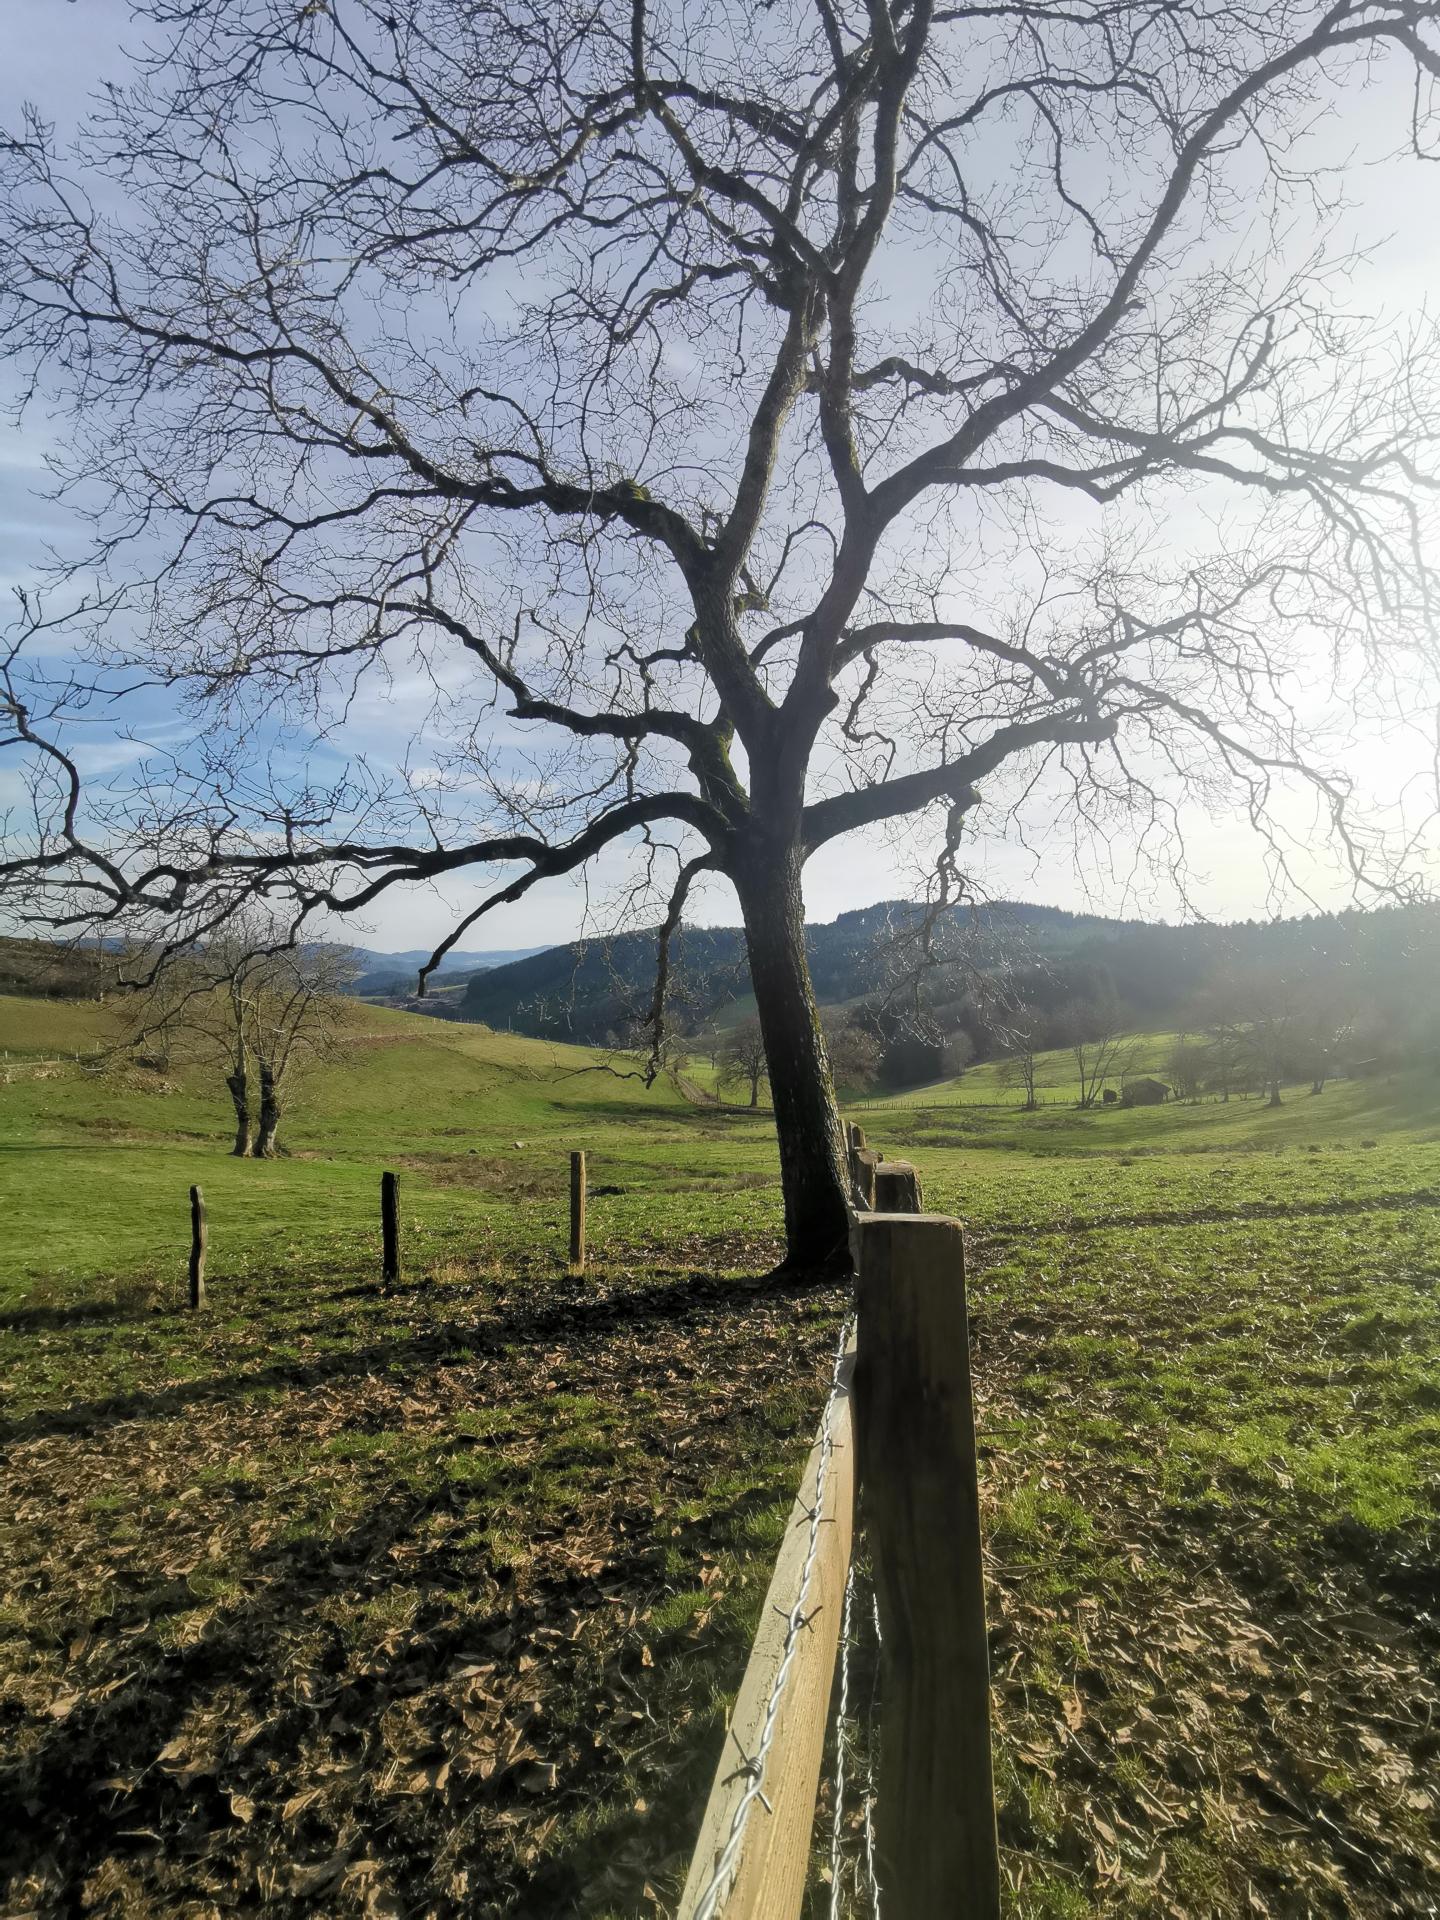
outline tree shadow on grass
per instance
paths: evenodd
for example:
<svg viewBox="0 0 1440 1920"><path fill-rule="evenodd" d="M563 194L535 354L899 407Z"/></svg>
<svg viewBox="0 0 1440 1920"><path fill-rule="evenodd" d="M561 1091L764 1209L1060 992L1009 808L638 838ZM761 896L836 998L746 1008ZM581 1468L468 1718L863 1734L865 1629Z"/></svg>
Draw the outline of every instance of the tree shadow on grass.
<svg viewBox="0 0 1440 1920"><path fill-rule="evenodd" d="M168 1418L195 1408L227 1404L266 1391L310 1388L369 1376L462 1363L478 1356L493 1356L514 1345L526 1345L566 1338L583 1342L646 1323L684 1325L717 1308L740 1309L771 1292L778 1294L809 1290L805 1282L782 1278L763 1288L749 1281L725 1281L707 1273L691 1273L672 1280L598 1296L572 1297L548 1307L498 1312L476 1323L441 1321L423 1332L334 1352L150 1390L138 1390L59 1408L43 1408L0 1422L0 1445L58 1435L87 1435L127 1421Z"/></svg>
<svg viewBox="0 0 1440 1920"><path fill-rule="evenodd" d="M464 1765L473 1714L451 1672L488 1636L514 1652L526 1648L564 1607L605 1613L618 1586L635 1606L649 1604L664 1590L655 1555L642 1540L607 1565L605 1592L595 1579L542 1580L523 1602L512 1601L479 1556L424 1537L418 1527L437 1502L375 1502L340 1538L280 1543L265 1548L243 1569L249 1597L217 1613L189 1646L165 1647L140 1629L196 1601L181 1582L167 1576L135 1588L107 1629L120 1679L28 1728L39 1737L7 1740L0 1762L0 1872L13 1889L39 1891L38 1912L79 1912L93 1876L143 1873L160 1905L199 1896L219 1878L244 1905L256 1897L256 1871L265 1903L288 1910L325 1864L375 1856L406 1901L444 1896L430 1881L437 1854L452 1868L469 1862L471 1885L509 1878L507 1911L527 1912L529 1868L511 1846L512 1831L542 1821L523 1762L481 1773ZM526 1744L553 1755L563 1810L617 1786L624 1761L589 1738L595 1707L581 1686ZM393 1792L396 1758L386 1742L386 1718L428 1688L437 1705L430 1747L404 1762L454 1760L453 1778L428 1795ZM335 1603L383 1602L397 1579L398 1554L407 1591L427 1593L436 1620L381 1638L356 1662L334 1617ZM501 1694L535 1689L512 1657L487 1684ZM541 1878L572 1904L582 1878L552 1861ZM445 1602L479 1589L481 1606L446 1610Z"/></svg>
<svg viewBox="0 0 1440 1920"><path fill-rule="evenodd" d="M393 1893L400 1911L528 1916L640 1911L645 1884L679 1873L724 1732L715 1701L739 1677L745 1637L733 1621L700 1644L681 1634L649 1658L638 1622L676 1586L675 1552L699 1570L706 1550L740 1540L774 1493L758 1486L658 1539L622 1486L580 1500L544 1538L605 1539L603 1562L561 1551L535 1565L519 1592L511 1569L476 1542L493 1509L445 1484L424 1490L387 1488L334 1536L275 1537L224 1569L237 1594L183 1646L165 1624L197 1606L184 1569L160 1563L115 1582L115 1602L102 1621L60 1623L82 1641L72 1655L76 1691L12 1724L0 1749L0 1878L26 1911L59 1916L93 1908L100 1888L156 1911L198 1901L287 1913L360 1910L369 1894ZM424 1703L417 1730L397 1741L396 1724ZM398 1588L412 1610L385 1627ZM525 1731L519 1752L505 1742L516 1725Z"/></svg>
<svg viewBox="0 0 1440 1920"><path fill-rule="evenodd" d="M66 1305L39 1305L0 1311L0 1331L21 1333L63 1330L70 1327L136 1318L136 1310L117 1301L87 1301Z"/></svg>

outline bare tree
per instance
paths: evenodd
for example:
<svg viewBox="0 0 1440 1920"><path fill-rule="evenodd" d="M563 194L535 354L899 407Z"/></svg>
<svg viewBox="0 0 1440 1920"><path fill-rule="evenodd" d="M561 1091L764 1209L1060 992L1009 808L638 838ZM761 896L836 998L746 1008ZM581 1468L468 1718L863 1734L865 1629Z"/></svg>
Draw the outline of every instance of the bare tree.
<svg viewBox="0 0 1440 1920"><path fill-rule="evenodd" d="M1200 1038L1205 1054L1204 1075L1206 1083L1220 1094L1222 1103L1228 1103L1232 1091L1240 1080L1244 1049L1240 1015L1237 1010L1231 969L1221 966L1195 997L1186 1019Z"/></svg>
<svg viewBox="0 0 1440 1920"><path fill-rule="evenodd" d="M775 1100L791 1260L813 1263L845 1248L845 1158L803 939L803 864L838 836L929 813L939 898L959 887L960 837L1044 787L1082 829L1161 834L1186 793L1271 821L1276 787L1307 783L1360 885L1393 881L1293 697L1322 645L1340 702L1430 711L1430 533L1436 342L1428 324L1392 336L1337 310L1324 242L1303 260L1285 237L1299 209L1320 233L1331 183L1299 143L1339 88L1391 57L1417 81L1410 145L1432 150L1433 0L1071 0L937 9L927 0L817 0L758 10L731 0L601 0L581 10L517 0L143 0L147 50L64 155L37 112L9 133L0 188L0 349L25 391L69 423L58 484L97 532L58 600L28 602L21 627L77 620L91 635L89 664L72 686L9 659L0 738L30 758L36 821L1 871L50 922L162 925L176 945L210 933L249 891L307 918L368 908L395 886L473 871L495 876L431 965L485 912L623 845L667 903L660 954L699 875L722 874L737 891ZM129 660L194 703L193 744L123 788L85 795L67 739L76 707L123 684ZM423 753L390 777L361 759L327 785L272 741L337 729L357 694L398 677L434 688ZM1204 489L1223 538L1154 547L1186 489Z"/></svg>
<svg viewBox="0 0 1440 1920"><path fill-rule="evenodd" d="M965 1028L956 1028L946 1035L943 1050L943 1072L947 1078L956 1079L961 1077L974 1058L976 1050L973 1038Z"/></svg>
<svg viewBox="0 0 1440 1920"><path fill-rule="evenodd" d="M222 1073L236 1118L232 1154L244 1158L252 1155L255 1130L251 1075L257 962L248 943L253 929L243 913L218 930L206 946L171 953L134 945L123 958L121 1046L132 1055L150 1054L168 1065L177 1054L198 1063L214 1066Z"/></svg>
<svg viewBox="0 0 1440 1920"><path fill-rule="evenodd" d="M340 996L353 969L348 952L330 947L305 949L287 949L264 957L245 977L251 1045L258 1069L258 1112L253 1152L257 1158L272 1158L278 1150L277 1136L296 1079L307 1065L336 1057L348 1008Z"/></svg>
<svg viewBox="0 0 1440 1920"><path fill-rule="evenodd" d="M347 1007L340 997L355 968L347 950L334 947L267 948L256 917L241 913L220 929L204 946L160 955L140 949L127 956L126 974L132 983L125 1001L124 1045L132 1052L159 1042L167 1059L176 1053L221 1070L236 1118L232 1152L237 1157L273 1158L290 1089L305 1063L336 1056Z"/></svg>
<svg viewBox="0 0 1440 1920"><path fill-rule="evenodd" d="M1009 1047L1002 1060L999 1076L1001 1086L1019 1088L1024 1093L1023 1110L1029 1112L1038 1109L1038 1048L1035 1025L1021 1021L1012 1031Z"/></svg>
<svg viewBox="0 0 1440 1920"><path fill-rule="evenodd" d="M1164 1070L1177 1098L1186 1101L1197 1100L1208 1067L1212 1064L1210 1049L1203 1043L1187 1035L1181 1035L1169 1051Z"/></svg>
<svg viewBox="0 0 1440 1920"><path fill-rule="evenodd" d="M738 1025L724 1037L718 1050L720 1086L739 1084L748 1089L750 1108L758 1108L761 1088L770 1076L766 1040L759 1018L751 1017Z"/></svg>
<svg viewBox="0 0 1440 1920"><path fill-rule="evenodd" d="M879 1076L883 1053L881 1042L875 1034L845 1013L833 1013L822 1018L824 1038L836 1086L862 1092L871 1089Z"/></svg>
<svg viewBox="0 0 1440 1920"><path fill-rule="evenodd" d="M1239 1065L1267 1096L1267 1106L1280 1107L1285 1083L1302 1078L1310 1080L1312 1094L1321 1092L1330 1073L1342 1026L1342 990L1324 969L1287 959L1272 959L1228 968L1212 988L1217 999L1229 1008L1228 1029Z"/></svg>
<svg viewBox="0 0 1440 1920"><path fill-rule="evenodd" d="M1308 980L1299 1019L1299 1062L1310 1081L1311 1094L1319 1095L1337 1069L1337 1060L1349 1036L1347 998L1341 982L1325 972L1318 971Z"/></svg>
<svg viewBox="0 0 1440 1920"><path fill-rule="evenodd" d="M1127 1044L1117 1002L1098 1000L1076 1002L1062 1012L1061 1019L1073 1035L1071 1050L1079 1086L1079 1107L1087 1110L1095 1105L1106 1082L1127 1072L1134 1053L1133 1045Z"/></svg>

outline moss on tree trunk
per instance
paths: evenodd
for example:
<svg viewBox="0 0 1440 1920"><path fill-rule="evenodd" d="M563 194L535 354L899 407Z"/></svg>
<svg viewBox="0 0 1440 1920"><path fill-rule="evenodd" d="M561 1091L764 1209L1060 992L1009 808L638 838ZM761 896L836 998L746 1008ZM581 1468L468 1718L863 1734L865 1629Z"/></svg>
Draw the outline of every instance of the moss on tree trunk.
<svg viewBox="0 0 1440 1920"><path fill-rule="evenodd" d="M250 1157L252 1148L248 1095L248 1077L242 1067L238 1069L227 1077L226 1082L235 1112L236 1130L232 1153L233 1157Z"/></svg>
<svg viewBox="0 0 1440 1920"><path fill-rule="evenodd" d="M275 1157L277 1152L276 1139L282 1111L279 1078L263 1063L259 1069L260 1083L260 1102L259 1127L254 1149L255 1157Z"/></svg>

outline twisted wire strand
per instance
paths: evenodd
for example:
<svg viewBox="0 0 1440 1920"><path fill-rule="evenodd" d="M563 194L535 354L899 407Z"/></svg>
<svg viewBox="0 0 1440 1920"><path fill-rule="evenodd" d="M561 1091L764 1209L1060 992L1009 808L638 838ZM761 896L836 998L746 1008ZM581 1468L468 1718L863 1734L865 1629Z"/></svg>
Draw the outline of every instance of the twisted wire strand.
<svg viewBox="0 0 1440 1920"><path fill-rule="evenodd" d="M840 1644L840 1688L836 1718L834 1801L832 1822L830 1863L831 1869L830 1920L842 1920L841 1893L844 1801L846 1784L845 1747L849 1714L850 1655L856 1564L853 1552L846 1580Z"/></svg>
<svg viewBox="0 0 1440 1920"><path fill-rule="evenodd" d="M834 1358L830 1387L821 1418L819 1438L820 1447L806 1553L796 1598L789 1612L782 1657L773 1680L755 1754L743 1756L748 1783L733 1813L730 1831L709 1882L693 1910L692 1920L714 1920L733 1880L749 1818L756 1802L764 1798L765 1768L777 1726L779 1710L801 1635L807 1626L806 1599L818 1553L825 1492L834 1447L832 1426L834 1412L841 1390L841 1371L855 1323L853 1311L843 1323Z"/></svg>
<svg viewBox="0 0 1440 1920"><path fill-rule="evenodd" d="M876 1797L874 1769L877 1743L876 1722L880 1673L879 1653L882 1642L877 1595L871 1586L871 1612L875 1640L867 1707L864 1745L865 1763L865 1783L862 1796L864 1843L864 1863L869 1893L869 1909L875 1920L881 1920L881 1891L876 1870L873 1813Z"/></svg>

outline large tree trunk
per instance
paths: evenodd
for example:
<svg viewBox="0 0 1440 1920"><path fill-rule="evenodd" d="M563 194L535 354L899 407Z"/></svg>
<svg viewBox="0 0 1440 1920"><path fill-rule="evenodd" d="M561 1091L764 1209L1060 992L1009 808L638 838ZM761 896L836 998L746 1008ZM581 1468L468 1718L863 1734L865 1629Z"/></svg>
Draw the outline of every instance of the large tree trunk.
<svg viewBox="0 0 1440 1920"><path fill-rule="evenodd" d="M260 1082L260 1104L259 1129L254 1148L255 1157L276 1157L276 1136L282 1113L279 1079L263 1062L259 1068Z"/></svg>
<svg viewBox="0 0 1440 1920"><path fill-rule="evenodd" d="M232 1154L236 1157L249 1157L252 1149L251 1128L248 1095L248 1079L244 1067L240 1066L226 1078L226 1084L235 1110L236 1130Z"/></svg>
<svg viewBox="0 0 1440 1920"><path fill-rule="evenodd" d="M751 853L734 877L742 910L752 983L767 1054L772 1103L778 1136L785 1215L788 1268L814 1268L848 1257L847 1169L842 1130L805 952L800 848L770 845Z"/></svg>

